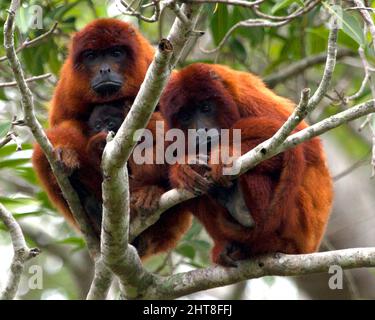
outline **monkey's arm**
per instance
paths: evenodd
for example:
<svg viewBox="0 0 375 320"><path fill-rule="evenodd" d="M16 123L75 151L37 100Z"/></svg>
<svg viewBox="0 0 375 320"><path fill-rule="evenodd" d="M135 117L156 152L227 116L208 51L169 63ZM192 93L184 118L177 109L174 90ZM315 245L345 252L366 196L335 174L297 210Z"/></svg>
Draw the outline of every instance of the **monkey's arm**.
<svg viewBox="0 0 375 320"><path fill-rule="evenodd" d="M67 175L71 175L76 170L80 168L83 160L82 150L85 150L85 146L87 141L81 130L81 126L79 122L75 121L64 121L58 126L52 128L46 131L47 135L54 147L55 157L61 164L66 172ZM33 166L42 185L52 203L66 218L72 225L77 226L63 196L46 157L38 144L35 144L32 159Z"/></svg>

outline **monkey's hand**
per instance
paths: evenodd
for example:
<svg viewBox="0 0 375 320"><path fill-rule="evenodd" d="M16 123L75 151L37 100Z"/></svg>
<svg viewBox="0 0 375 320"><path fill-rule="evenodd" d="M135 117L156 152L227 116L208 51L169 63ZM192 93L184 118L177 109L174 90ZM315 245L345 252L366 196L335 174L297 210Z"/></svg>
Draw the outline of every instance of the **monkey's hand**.
<svg viewBox="0 0 375 320"><path fill-rule="evenodd" d="M80 167L79 155L78 154L74 149L72 149L65 147L59 146L61 147L56 147L54 150L55 157L58 162L58 163L64 171L66 175L70 176L74 171Z"/></svg>
<svg viewBox="0 0 375 320"><path fill-rule="evenodd" d="M132 215L137 214L141 214L141 216L147 216L157 210L159 206L159 201L161 196L164 192L164 189L155 185L147 186L134 191L131 194L131 211Z"/></svg>
<svg viewBox="0 0 375 320"><path fill-rule="evenodd" d="M100 132L90 138L87 145L86 150L86 152L89 158L91 163L95 166L99 168L100 167L103 151L106 145L107 132Z"/></svg>
<svg viewBox="0 0 375 320"><path fill-rule="evenodd" d="M199 195L207 193L212 186L212 182L205 178L204 174L210 169L206 166L201 164L197 165L181 164L176 164L171 167L170 172L170 180L173 187L185 189L195 194L195 195Z"/></svg>
<svg viewBox="0 0 375 320"><path fill-rule="evenodd" d="M219 163L221 164L210 164L210 170L208 170L205 174L206 178L214 183L214 185L219 186L226 188L230 188L233 184L232 180L232 176L226 173L230 171L227 169L231 166L224 164Z"/></svg>
<svg viewBox="0 0 375 320"><path fill-rule="evenodd" d="M213 181L216 186L227 188L231 187L232 185L233 174L238 173L239 169L235 165L235 157L232 156L236 154L233 146L219 145L211 151L209 167L211 168L205 175L207 179Z"/></svg>

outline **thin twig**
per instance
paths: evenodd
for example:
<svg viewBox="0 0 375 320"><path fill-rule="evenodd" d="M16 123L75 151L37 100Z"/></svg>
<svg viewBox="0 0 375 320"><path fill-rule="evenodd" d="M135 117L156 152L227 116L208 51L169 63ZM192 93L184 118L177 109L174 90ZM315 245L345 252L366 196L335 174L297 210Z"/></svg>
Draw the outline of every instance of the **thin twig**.
<svg viewBox="0 0 375 320"><path fill-rule="evenodd" d="M58 24L58 22L55 22L51 28L45 33L31 40L27 40L20 45L16 50L16 53L18 53L24 49L27 48L33 47L37 45L48 37L53 34L53 33L56 29ZM0 62L7 60L7 56L2 56L4 57L0 57Z"/></svg>
<svg viewBox="0 0 375 320"><path fill-rule="evenodd" d="M283 68L268 76L263 79L267 85L271 88L275 87L278 83L282 83L286 80L295 76L307 69L323 63L326 61L326 56L327 56L326 52L310 56L303 59L294 63L289 64L287 67ZM337 54L336 59L338 60L347 57L356 55L355 51L348 49L343 49L341 48L337 50Z"/></svg>
<svg viewBox="0 0 375 320"><path fill-rule="evenodd" d="M250 1L236 0L180 0L180 2L189 3L204 4L204 3L208 4L212 4L219 3L228 5L239 6L246 8L252 8L255 6L260 4L266 0L259 0L251 2Z"/></svg>
<svg viewBox="0 0 375 320"><path fill-rule="evenodd" d="M279 16L269 15L264 13L259 10L259 6L254 6L253 9L256 15L262 18L279 21L294 19L294 18L304 14L312 9L316 6L322 1L320 0L314 0L307 3L302 7L298 8L295 12L292 13L287 16Z"/></svg>
<svg viewBox="0 0 375 320"><path fill-rule="evenodd" d="M355 162L347 168L345 169L341 172L332 177L333 181L336 182L352 173L355 170L365 165L368 165L369 161L368 160L370 152L368 152L363 158Z"/></svg>
<svg viewBox="0 0 375 320"><path fill-rule="evenodd" d="M25 82L28 83L36 81L41 80L48 78L52 76L52 74L48 73L47 74L43 74L38 76L35 76L25 79ZM17 86L17 82L15 81L10 82L0 83L0 88L9 87L13 87Z"/></svg>
<svg viewBox="0 0 375 320"><path fill-rule="evenodd" d="M120 0L121 5L125 7L125 11L119 6L117 2L116 1L116 5L120 12L125 15L134 16L139 19L150 23L155 22L159 20L161 10L160 5L160 0L154 0L152 1L152 5L149 5L154 7L154 12L152 16L153 17L147 17L141 14L141 12L134 9L132 6L136 0L132 0L129 4L124 0Z"/></svg>
<svg viewBox="0 0 375 320"><path fill-rule="evenodd" d="M273 21L270 19L250 19L238 22L229 29L220 42L217 47L209 50L200 47L200 50L205 53L208 54L214 53L220 50L235 30L240 27L245 27L249 28L254 27L280 27L286 25L294 19L300 16L305 14L314 8L320 1L313 1L307 5L302 9L295 13L291 15L286 17L286 19L279 21Z"/></svg>

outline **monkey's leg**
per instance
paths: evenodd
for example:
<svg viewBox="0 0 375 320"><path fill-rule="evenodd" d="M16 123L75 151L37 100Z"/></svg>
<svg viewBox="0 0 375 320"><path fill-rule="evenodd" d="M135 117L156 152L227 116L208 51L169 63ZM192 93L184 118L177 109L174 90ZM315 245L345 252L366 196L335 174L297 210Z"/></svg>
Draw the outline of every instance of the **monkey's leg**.
<svg viewBox="0 0 375 320"><path fill-rule="evenodd" d="M76 171L69 178L71 184L78 196L85 212L92 225L97 236L100 237L101 230L102 212L102 203L98 200L94 194L89 191L86 187L80 180Z"/></svg>

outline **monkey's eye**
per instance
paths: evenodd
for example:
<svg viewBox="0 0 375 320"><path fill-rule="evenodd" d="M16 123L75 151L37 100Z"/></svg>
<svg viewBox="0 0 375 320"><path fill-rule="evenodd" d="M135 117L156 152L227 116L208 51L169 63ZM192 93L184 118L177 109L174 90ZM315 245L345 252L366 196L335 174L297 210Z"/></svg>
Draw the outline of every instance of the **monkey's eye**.
<svg viewBox="0 0 375 320"><path fill-rule="evenodd" d="M115 125L116 124L112 121L111 120L108 124L108 130L112 131L114 129Z"/></svg>
<svg viewBox="0 0 375 320"><path fill-rule="evenodd" d="M212 106L210 104L207 103L203 104L200 108L201 112L204 113L211 113L212 109Z"/></svg>
<svg viewBox="0 0 375 320"><path fill-rule="evenodd" d="M84 53L83 55L84 59L89 60L94 60L96 57L96 55L94 51L90 50L89 50L85 52Z"/></svg>
<svg viewBox="0 0 375 320"><path fill-rule="evenodd" d="M102 127L100 123L96 123L95 128L96 131L101 131Z"/></svg>
<svg viewBox="0 0 375 320"><path fill-rule="evenodd" d="M123 50L118 48L111 50L111 52L110 53L112 57L117 58L121 57L123 54Z"/></svg>
<svg viewBox="0 0 375 320"><path fill-rule="evenodd" d="M182 112L178 115L180 116L178 117L183 124L185 124L189 123L189 122L191 118L191 114L187 112Z"/></svg>
<svg viewBox="0 0 375 320"><path fill-rule="evenodd" d="M115 51L114 51L111 53L113 57L120 57L122 53L120 52L122 51L117 50Z"/></svg>

